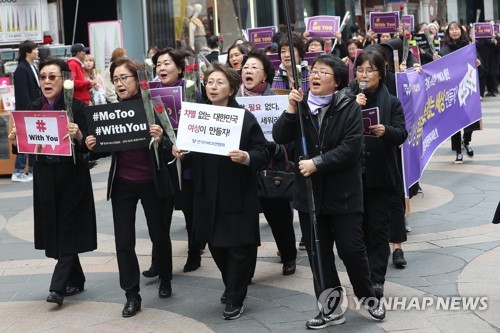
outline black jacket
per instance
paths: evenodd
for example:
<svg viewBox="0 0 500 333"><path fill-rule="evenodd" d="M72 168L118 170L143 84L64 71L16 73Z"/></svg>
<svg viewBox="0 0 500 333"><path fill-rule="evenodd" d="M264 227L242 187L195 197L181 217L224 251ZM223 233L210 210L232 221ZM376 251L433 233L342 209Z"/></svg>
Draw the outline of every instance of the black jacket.
<svg viewBox="0 0 500 333"><path fill-rule="evenodd" d="M16 110L28 110L30 104L36 100L41 97L41 91L31 66L27 61L23 59L18 64L14 73L15 98L16 102Z"/></svg>
<svg viewBox="0 0 500 333"><path fill-rule="evenodd" d="M312 180L316 210L316 214L336 214L341 215L363 213L362 192L361 159L363 140L363 130L362 119L359 105L355 101L355 97L347 88L337 92L334 96L332 102L325 112L319 131L307 105L308 93L305 94L301 106L304 125L305 139L309 156L316 164L317 172L312 175ZM304 155L303 148L298 144L302 141L298 114L291 114L284 112L273 127L273 137L276 143L285 144L293 141L297 142L295 149L295 162L298 166L299 158ZM294 208L301 212L308 212L305 179L297 169L295 173L294 198Z"/></svg>

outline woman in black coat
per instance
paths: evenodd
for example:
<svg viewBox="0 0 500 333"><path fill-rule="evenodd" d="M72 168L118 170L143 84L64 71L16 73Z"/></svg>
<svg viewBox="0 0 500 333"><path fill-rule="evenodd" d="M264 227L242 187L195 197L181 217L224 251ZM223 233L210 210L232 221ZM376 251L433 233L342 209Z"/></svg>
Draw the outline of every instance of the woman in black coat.
<svg viewBox="0 0 500 333"><path fill-rule="evenodd" d="M73 99L72 110L75 120L67 125L68 132L73 140L76 157L76 165L71 156L37 155L34 168L33 186L35 243L35 249L45 250L46 256L57 260L52 277L49 296L46 301L62 305L65 296L70 296L84 290L85 276L77 254L97 249L96 218L92 186L90 175L86 162L83 157L88 151L82 141L87 133L83 102ZM42 90L42 97L30 105L29 110L66 110L63 94L63 80L62 73L71 71L64 60L56 58L49 58L40 63L40 82ZM15 129L8 138L14 142L16 135Z"/></svg>
<svg viewBox="0 0 500 333"><path fill-rule="evenodd" d="M445 32L445 43L439 54L440 56L444 56L470 44L470 40L466 31L462 28L458 22L450 22ZM479 130L479 121L478 121L464 128L463 139L460 130L451 137L452 148L456 153L455 164L463 164L462 146L466 150L466 154L471 158L475 155L470 145L473 130ZM481 61L476 58L476 65L477 67L481 66ZM483 70L478 68L479 72Z"/></svg>
<svg viewBox="0 0 500 333"><path fill-rule="evenodd" d="M296 144L295 162L300 167L296 171L294 191L294 208L298 210L301 228L310 262L322 266L325 285L321 286L318 282L317 270L313 271L315 292L318 299L325 289L340 288L341 284L336 268L333 247L335 242L340 257L345 265L356 297L374 298L375 294L371 283L366 249L363 238L362 223L363 203L362 198L361 159L363 136L361 113L352 93L347 89L348 67L335 56L328 54L317 57L311 69L310 90L304 95L301 90L293 89L289 96L289 105L273 127L273 137L276 143L302 142L302 137L297 109L300 102L305 138L309 160L300 158L307 154ZM318 263L312 255L313 245L305 177L311 177L313 189L319 241L322 262ZM342 324L345 320L342 313L325 314L322 310L319 315L307 322L306 326L311 329L317 329L332 325ZM370 316L377 321L385 318L385 310L377 305L369 309Z"/></svg>
<svg viewBox="0 0 500 333"><path fill-rule="evenodd" d="M111 199L117 257L121 288L125 291L126 301L122 314L123 317L132 317L141 309L140 282L140 274L138 261L135 249L136 240L135 233L135 217L139 199L144 210L149 233L153 245L158 251L158 266L160 281L158 294L160 298L167 298L171 296L172 262L172 246L169 233L170 229L170 218L173 208L173 190L169 175L164 158L170 156L171 146L167 137L163 135L163 129L159 124L159 119L155 117L156 123L150 125L149 132L159 145L158 162L153 150L148 148L131 149L112 153L112 158L108 181L107 199ZM141 99L139 88L138 71L145 70L143 66L136 61L125 58L119 58L112 63L110 69L111 78L114 83L116 92L121 100ZM88 135L85 142L88 148L93 151L97 141L95 136Z"/></svg>
<svg viewBox="0 0 500 333"><path fill-rule="evenodd" d="M379 111L379 123L369 127L370 135L365 136L365 171L363 175L363 189L364 215L363 228L371 274L371 278L377 297L383 297L383 287L390 253L389 242L389 223L391 211L391 198L395 195L401 194L402 189L401 178L397 163L397 148L407 139L407 133L403 109L397 97L391 95L383 83L386 73L385 56L375 49L361 53L355 63L357 83L365 82L367 88L362 92L358 89L358 85L353 85L353 91L358 92L356 100L363 110L378 107Z"/></svg>
<svg viewBox="0 0 500 333"><path fill-rule="evenodd" d="M232 150L228 156L224 156L202 153L188 153L184 159L186 164L192 166L194 189L194 236L200 243L208 243L211 254L221 273L225 287L225 291L221 300L225 305L223 318L229 320L238 318L243 311L243 302L246 296L248 282L251 277L252 260L255 260L256 248L260 244L257 189L257 173L267 161L266 140L255 118L249 111L245 110L239 150ZM240 108L235 99L239 86L239 75L233 70L214 61L213 67L205 73L205 84L210 105ZM183 152L173 147L173 156L180 158Z"/></svg>

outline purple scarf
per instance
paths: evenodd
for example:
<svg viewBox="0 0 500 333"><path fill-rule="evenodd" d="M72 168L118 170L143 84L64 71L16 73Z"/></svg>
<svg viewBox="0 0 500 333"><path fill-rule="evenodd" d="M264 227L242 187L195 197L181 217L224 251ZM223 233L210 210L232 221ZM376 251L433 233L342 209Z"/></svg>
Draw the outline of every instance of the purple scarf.
<svg viewBox="0 0 500 333"><path fill-rule="evenodd" d="M330 104L333 98L333 94L326 95L322 96L318 96L314 95L310 90L309 93L307 102L312 115L317 115L320 109L321 109L327 105Z"/></svg>
<svg viewBox="0 0 500 333"><path fill-rule="evenodd" d="M42 96L42 110L54 110L54 107L57 102L58 102L62 95L61 93L59 96L57 96L53 103L50 103L45 96Z"/></svg>

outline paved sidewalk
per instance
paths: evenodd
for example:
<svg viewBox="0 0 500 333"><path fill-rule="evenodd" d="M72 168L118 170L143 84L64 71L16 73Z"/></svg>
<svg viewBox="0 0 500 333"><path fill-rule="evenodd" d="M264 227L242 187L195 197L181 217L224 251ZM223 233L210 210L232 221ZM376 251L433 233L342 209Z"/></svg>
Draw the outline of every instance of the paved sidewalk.
<svg viewBox="0 0 500 333"><path fill-rule="evenodd" d="M118 281L110 203L105 200L106 183L109 160L104 160L92 171L98 222L98 250L81 256L87 279L84 292L66 299L62 307L45 302L55 261L33 248L32 183L12 183L9 176L0 179L0 332L241 332L305 332L305 321L318 314L312 286L312 278L305 251L299 251L297 273L290 276L283 276L270 229L263 217L260 224L262 245L259 249L257 269L245 303L245 312L239 320L225 322L222 318L223 308L219 300L224 288L219 273L207 249L203 256L201 268L191 273L182 273L187 253L187 237L182 213L176 212L172 224L174 272L172 297L164 300L157 297L158 279L141 279L142 311L132 318L121 318L121 312L125 298ZM368 318L366 311L356 311L351 301L344 325L322 330L328 332L499 332L500 325L500 227L490 223L500 195L500 97L483 99L483 131L474 132L471 144L476 154L473 159L464 158L464 165L453 165L455 157L448 141L441 146L428 166L421 183L425 195L412 198L410 222L412 230L403 246L408 264L405 269L397 269L390 265L387 275L386 297L423 297L435 303L425 309L397 310L388 311L386 320L377 324ZM436 302L464 296L487 297L487 310L436 310ZM142 270L149 267L151 245L141 207L137 223L137 251ZM352 292L343 264L338 260L341 278L352 296ZM297 219L295 223L296 234L301 237Z"/></svg>

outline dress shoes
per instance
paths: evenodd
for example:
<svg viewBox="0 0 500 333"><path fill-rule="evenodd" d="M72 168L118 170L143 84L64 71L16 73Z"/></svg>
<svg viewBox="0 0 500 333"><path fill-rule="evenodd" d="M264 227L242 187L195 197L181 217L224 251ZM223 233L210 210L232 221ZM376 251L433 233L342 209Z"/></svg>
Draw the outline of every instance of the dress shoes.
<svg viewBox="0 0 500 333"><path fill-rule="evenodd" d="M296 269L296 263L294 259L293 261L287 262L283 264L283 268L282 269L283 275L291 275L295 273Z"/></svg>
<svg viewBox="0 0 500 333"><path fill-rule="evenodd" d="M141 301L137 299L133 298L129 299L127 299L127 301L122 312L122 317L130 317L135 316L137 312L141 310Z"/></svg>
<svg viewBox="0 0 500 333"><path fill-rule="evenodd" d="M170 280L163 280L163 278L160 282L159 289L159 298L168 298L170 297L172 293L171 282Z"/></svg>
<svg viewBox="0 0 500 333"><path fill-rule="evenodd" d="M152 265L149 269L142 272L142 275L147 278L152 278L158 276L159 274L158 270L156 266Z"/></svg>
<svg viewBox="0 0 500 333"><path fill-rule="evenodd" d="M186 263L183 269L183 272L190 272L198 269L201 265L201 257L192 257L188 256Z"/></svg>
<svg viewBox="0 0 500 333"><path fill-rule="evenodd" d="M60 307L63 303L64 299L64 295L61 293L55 291L51 291L46 300L47 302L51 303L55 303L59 305Z"/></svg>
<svg viewBox="0 0 500 333"><path fill-rule="evenodd" d="M82 292L84 290L84 286L82 285L78 286L68 286L66 287L65 296L72 296L77 294L78 293Z"/></svg>

